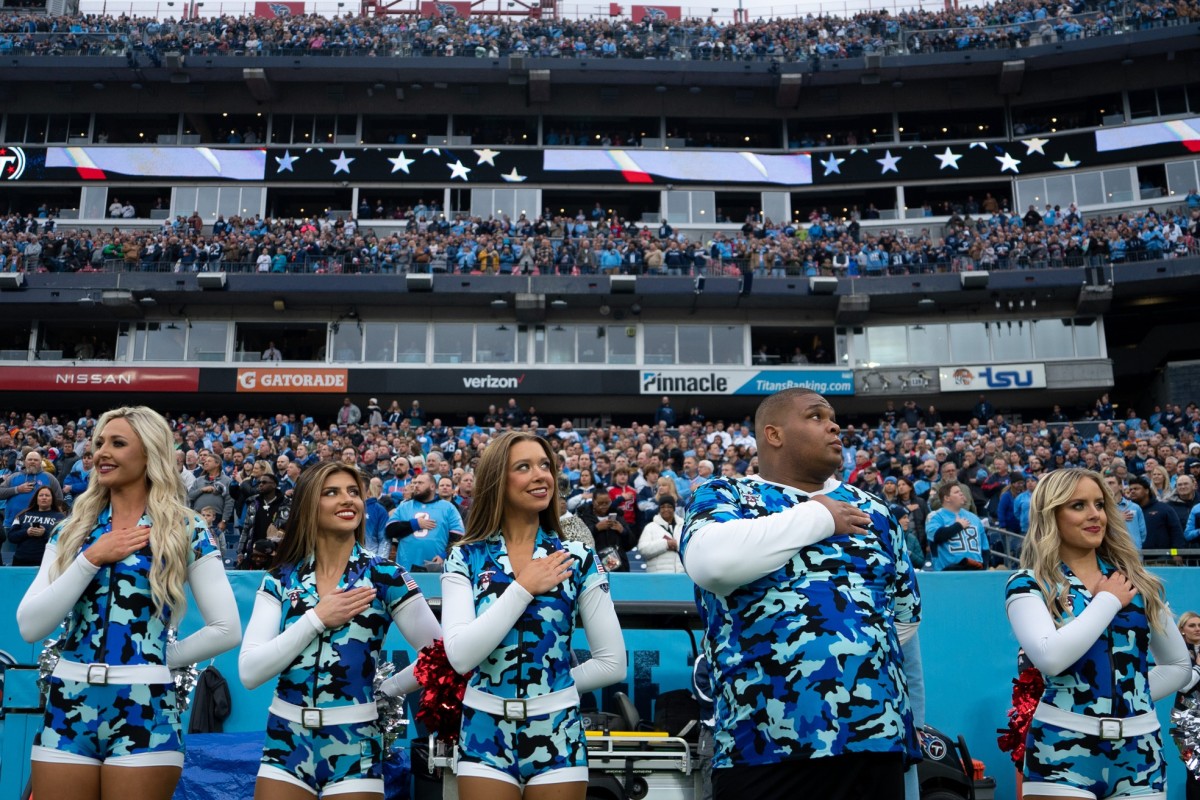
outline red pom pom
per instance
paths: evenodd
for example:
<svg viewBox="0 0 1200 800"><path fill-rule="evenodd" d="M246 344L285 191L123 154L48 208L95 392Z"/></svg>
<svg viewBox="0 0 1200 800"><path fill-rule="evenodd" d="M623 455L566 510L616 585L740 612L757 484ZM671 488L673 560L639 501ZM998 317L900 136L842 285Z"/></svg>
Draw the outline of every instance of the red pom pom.
<svg viewBox="0 0 1200 800"><path fill-rule="evenodd" d="M1030 667L1021 672L1013 682L1012 708L1008 711L1009 725L998 738L998 746L1002 751L1010 752L1013 760L1018 766L1022 764L1026 748L1025 741L1034 713L1044 691L1045 686L1043 677L1036 668Z"/></svg>
<svg viewBox="0 0 1200 800"><path fill-rule="evenodd" d="M463 700L468 680L467 676L460 675L450 664L445 651L443 640L439 639L421 650L414 668L414 677L424 689L420 706L416 713L417 719L442 740L451 745L457 741L460 732Z"/></svg>

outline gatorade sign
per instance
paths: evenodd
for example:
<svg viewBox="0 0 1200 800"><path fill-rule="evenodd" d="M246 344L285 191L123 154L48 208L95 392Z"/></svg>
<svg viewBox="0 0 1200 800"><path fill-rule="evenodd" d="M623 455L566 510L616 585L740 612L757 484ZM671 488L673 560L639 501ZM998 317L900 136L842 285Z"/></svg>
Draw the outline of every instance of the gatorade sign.
<svg viewBox="0 0 1200 800"><path fill-rule="evenodd" d="M348 388L348 371L343 369L297 368L241 368L237 372L236 392L241 393L284 393L288 392L311 393L345 393Z"/></svg>

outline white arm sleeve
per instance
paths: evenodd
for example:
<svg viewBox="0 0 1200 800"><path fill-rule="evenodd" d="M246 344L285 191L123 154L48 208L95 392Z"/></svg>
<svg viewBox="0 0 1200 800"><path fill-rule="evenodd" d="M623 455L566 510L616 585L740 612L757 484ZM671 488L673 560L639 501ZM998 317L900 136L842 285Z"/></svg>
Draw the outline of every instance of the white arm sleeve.
<svg viewBox="0 0 1200 800"><path fill-rule="evenodd" d="M627 667L623 635L610 593L595 585L579 598L579 611L591 652L591 658L572 669L571 673L579 693L588 692L619 682L625 678Z"/></svg>
<svg viewBox="0 0 1200 800"><path fill-rule="evenodd" d="M211 553L190 564L188 571L188 581L198 608L205 622L205 626L187 637L168 646L167 653L167 665L172 668L199 663L237 646L241 638L240 620L236 601L225 571L224 565L218 553Z"/></svg>
<svg viewBox="0 0 1200 800"><path fill-rule="evenodd" d="M431 609L422 595L416 595L410 600L401 604L394 613L393 620L410 646L418 652L442 635L441 629ZM413 675L415 662L386 680L380 687L383 693L393 697L402 694L408 694L418 689L419 685Z"/></svg>
<svg viewBox="0 0 1200 800"><path fill-rule="evenodd" d="M902 645L906 644L916 634L919 624L919 622L896 622L895 625L899 642Z"/></svg>
<svg viewBox="0 0 1200 800"><path fill-rule="evenodd" d="M441 580L442 590L442 622L447 658L457 672L465 674L483 662L516 624L532 599L532 595L514 580L481 616L476 616L473 590L466 577L456 573L443 573Z"/></svg>
<svg viewBox="0 0 1200 800"><path fill-rule="evenodd" d="M1101 635L1121 608L1120 599L1108 592L1101 592L1094 597L1081 614L1060 628L1056 627L1048 609L1040 596L1035 594L1015 595L1007 600L1006 611L1014 633L1019 643L1034 665L1046 675L1058 675L1077 661Z"/></svg>
<svg viewBox="0 0 1200 800"><path fill-rule="evenodd" d="M1165 609L1160 623L1162 632L1151 626L1149 646L1155 663L1148 676L1149 689L1152 700L1157 700L1185 689L1193 679L1193 670L1186 643L1174 622L1173 615Z"/></svg>
<svg viewBox="0 0 1200 800"><path fill-rule="evenodd" d="M303 616L283 631L278 630L283 616L279 601L265 592L260 591L257 595L251 618L247 626L238 661L239 676L246 689L254 689L282 672L325 627L313 609L309 609Z"/></svg>
<svg viewBox="0 0 1200 800"><path fill-rule="evenodd" d="M755 519L732 520L723 522L710 522L695 530L691 535L683 555L686 572L701 587L718 595L725 595L744 585L773 572L788 562L799 549L821 541L833 534L835 526L832 514L820 503L810 501L798 504L784 511Z"/></svg>
<svg viewBox="0 0 1200 800"><path fill-rule="evenodd" d="M28 642L34 642L49 635L62 623L100 568L92 563L81 553L63 573L51 582L50 572L57 557L57 545L47 544L39 570L34 581L28 589L17 610L17 620L21 635Z"/></svg>

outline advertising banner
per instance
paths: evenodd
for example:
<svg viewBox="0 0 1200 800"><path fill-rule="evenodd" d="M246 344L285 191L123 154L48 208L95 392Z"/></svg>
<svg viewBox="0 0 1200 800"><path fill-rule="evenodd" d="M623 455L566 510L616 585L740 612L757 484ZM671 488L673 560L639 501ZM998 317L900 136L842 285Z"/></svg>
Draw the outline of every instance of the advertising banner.
<svg viewBox="0 0 1200 800"><path fill-rule="evenodd" d="M190 368L104 367L0 367L0 387L7 391L65 391L144 392L197 392L199 383L199 369Z"/></svg>
<svg viewBox="0 0 1200 800"><path fill-rule="evenodd" d="M632 5L631 10L631 17L635 23L647 20L654 22L681 19L681 8L674 6L658 6Z"/></svg>
<svg viewBox="0 0 1200 800"><path fill-rule="evenodd" d="M469 18L472 2L442 2L421 2L421 15L427 17L454 18L454 17Z"/></svg>
<svg viewBox="0 0 1200 800"><path fill-rule="evenodd" d="M302 16L305 12L305 2L255 2L254 15L260 18L273 18L293 16Z"/></svg>
<svg viewBox="0 0 1200 800"><path fill-rule="evenodd" d="M939 368L939 380L941 392L981 391L1025 389L1046 389L1046 377L1044 363L1023 363L1021 364L989 365L957 365Z"/></svg>
<svg viewBox="0 0 1200 800"><path fill-rule="evenodd" d="M268 367L238 368L235 388L238 393L344 393L348 391L348 369Z"/></svg>
<svg viewBox="0 0 1200 800"><path fill-rule="evenodd" d="M648 369L641 371L639 392L643 395L670 394L701 395L769 395L786 389L803 387L827 395L854 395L853 371L835 368L773 369L766 370L738 369L727 370L698 368L689 369L674 367L654 370Z"/></svg>

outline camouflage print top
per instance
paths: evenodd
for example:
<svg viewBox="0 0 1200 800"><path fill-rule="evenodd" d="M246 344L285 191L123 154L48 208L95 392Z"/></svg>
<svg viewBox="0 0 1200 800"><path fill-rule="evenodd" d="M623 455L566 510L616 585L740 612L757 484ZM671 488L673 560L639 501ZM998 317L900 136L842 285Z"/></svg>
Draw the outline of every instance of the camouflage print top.
<svg viewBox="0 0 1200 800"><path fill-rule="evenodd" d="M554 590L534 596L513 628L507 632L500 644L479 666L470 679L470 685L482 691L504 698L533 697L569 688L575 684L570 669L571 640L578 616L577 601L586 591L595 588L608 592L608 578L594 552L579 542L563 542L556 535L538 529L532 558L541 558L565 548L574 560L572 575ZM445 563L445 572L464 576L472 586L477 616L481 615L515 580L503 537L498 535L454 547Z"/></svg>
<svg viewBox="0 0 1200 800"><path fill-rule="evenodd" d="M1095 716L1127 717L1154 711L1148 682L1150 630L1142 596L1139 592L1111 621L1104 632L1073 665L1057 675L1046 675L1042 702L1070 712ZM1067 585L1071 606L1066 616L1067 621L1083 613L1093 596L1067 566L1062 563L1061 568ZM1005 593L1008 599L1027 594L1036 595L1044 604L1044 596L1030 570L1021 570L1011 575ZM1097 558L1104 576L1115 571L1112 565Z"/></svg>
<svg viewBox="0 0 1200 800"><path fill-rule="evenodd" d="M294 705L324 707L373 702L376 659L395 616L401 607L423 596L410 575L392 562L370 554L356 543L337 587L343 590L373 586L378 591L371 605L348 623L336 629L326 630L315 636L280 674L276 690L277 698ZM315 560L311 557L298 566L286 566L265 576L260 590L281 604L280 632L300 621L320 600L316 587Z"/></svg>
<svg viewBox="0 0 1200 800"><path fill-rule="evenodd" d="M168 609L161 616L155 615L150 583L153 550L148 546L118 562L101 567L72 609L70 629L60 656L65 660L81 663L104 663L112 665L167 665L167 632L171 622ZM201 517L195 514L190 520L190 546L187 567L204 558L218 557L220 552L214 537ZM110 506L100 514L95 527L84 539L81 552L91 546L105 533L112 530ZM50 536L48 544L57 547L62 524ZM152 526L152 520L144 514L137 525Z"/></svg>
<svg viewBox="0 0 1200 800"><path fill-rule="evenodd" d="M826 496L857 505L873 519L867 535L833 534L821 542L801 548L778 569L723 596L698 588L698 603L706 633L705 646L717 692L714 767L766 765L786 760L869 752L898 752L915 761L918 751L895 623L918 621L921 602L902 530L879 500L849 485L838 483ZM681 546L684 556L692 536L705 526L768 516L809 500L802 491L753 478L716 479L699 486L689 504Z"/></svg>

